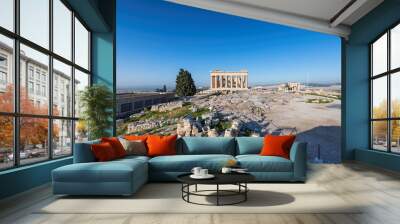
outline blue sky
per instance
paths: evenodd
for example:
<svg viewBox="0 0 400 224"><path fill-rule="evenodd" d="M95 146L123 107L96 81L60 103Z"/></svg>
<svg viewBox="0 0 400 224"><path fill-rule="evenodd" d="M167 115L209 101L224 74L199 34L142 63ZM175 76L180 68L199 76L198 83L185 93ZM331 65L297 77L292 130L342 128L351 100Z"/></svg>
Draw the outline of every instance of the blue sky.
<svg viewBox="0 0 400 224"><path fill-rule="evenodd" d="M216 69L232 71L245 69L249 71L249 85L267 84L291 81L327 83L328 82L340 82L340 41L339 37L249 19L156 0L118 0L117 5L117 84L118 88L141 86L161 86L165 83L169 88L174 86L177 73L181 67L190 71L197 86L209 86L209 71Z"/></svg>

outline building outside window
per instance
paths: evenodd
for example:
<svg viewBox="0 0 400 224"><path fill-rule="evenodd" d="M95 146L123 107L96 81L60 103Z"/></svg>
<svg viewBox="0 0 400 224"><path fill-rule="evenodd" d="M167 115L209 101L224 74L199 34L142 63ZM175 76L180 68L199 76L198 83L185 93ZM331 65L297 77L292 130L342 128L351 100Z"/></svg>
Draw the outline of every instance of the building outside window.
<svg viewBox="0 0 400 224"><path fill-rule="evenodd" d="M29 66L29 72L28 70L29 78L29 79L33 80L34 78L34 70L32 66Z"/></svg>
<svg viewBox="0 0 400 224"><path fill-rule="evenodd" d="M7 68L8 68L7 64L8 64L7 60L7 56L0 54L0 87L1 89L5 89L7 84Z"/></svg>
<svg viewBox="0 0 400 224"><path fill-rule="evenodd" d="M36 73L35 77L37 81L40 81L40 72L37 68L36 71L35 75Z"/></svg>
<svg viewBox="0 0 400 224"><path fill-rule="evenodd" d="M36 95L41 95L40 88L40 84L36 84Z"/></svg>
<svg viewBox="0 0 400 224"><path fill-rule="evenodd" d="M2 71L0 71L0 84L2 85L6 85L7 83L7 76L6 72Z"/></svg>
<svg viewBox="0 0 400 224"><path fill-rule="evenodd" d="M400 153L400 67L400 24L388 30L380 36L370 45L371 59L371 74L370 78L371 86L371 113L370 117L371 131L371 149L395 153Z"/></svg>
<svg viewBox="0 0 400 224"><path fill-rule="evenodd" d="M42 86L42 96L44 96L45 98L46 94L46 86Z"/></svg>
<svg viewBox="0 0 400 224"><path fill-rule="evenodd" d="M0 67L6 68L7 66L7 60L6 56L0 55Z"/></svg>
<svg viewBox="0 0 400 224"><path fill-rule="evenodd" d="M10 31L4 32L0 28L0 82L13 88L0 88L0 121L2 128L0 136L0 170L6 169L39 162L55 158L72 155L74 141L87 139L85 127L76 128L79 118L79 113L74 114L71 106L79 102L78 94L84 87L89 85L90 69L90 40L89 42L90 32L85 24L77 18L74 11L61 0L51 0L52 4L47 0L24 1L20 0L19 13L10 12L14 17L21 16L15 20L20 22L16 30L5 27L0 21L0 26ZM12 60L15 52L19 57L19 74L16 74L20 84L19 88L15 88L14 78L14 69L16 62ZM14 99L14 91L20 91L19 98ZM49 92L50 84L49 80L53 80L53 90ZM78 45L87 47L86 50L77 50ZM74 91L68 86L80 86ZM15 45L19 44L19 52L15 51ZM55 59L54 55L63 59L62 62ZM18 106L19 112L14 111L14 105ZM73 42L79 43L73 50ZM18 133L14 133L15 125L17 125ZM33 139L32 135L33 132L38 133ZM49 111L52 98L54 103ZM75 54L75 61L71 58ZM56 100L61 96L62 100ZM54 46L50 46L51 41ZM76 78L73 74L78 74Z"/></svg>
<svg viewBox="0 0 400 224"><path fill-rule="evenodd" d="M29 81L28 84L28 88L29 94L34 94L34 85L32 81Z"/></svg>

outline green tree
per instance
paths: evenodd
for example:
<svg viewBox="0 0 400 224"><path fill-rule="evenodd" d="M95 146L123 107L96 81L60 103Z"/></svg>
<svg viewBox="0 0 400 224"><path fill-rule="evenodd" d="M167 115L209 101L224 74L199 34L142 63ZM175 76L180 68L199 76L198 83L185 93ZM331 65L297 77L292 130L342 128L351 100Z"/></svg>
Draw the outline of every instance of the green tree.
<svg viewBox="0 0 400 224"><path fill-rule="evenodd" d="M179 96L191 96L195 95L196 91L196 87L190 72L184 69L180 69L176 79L176 94Z"/></svg>
<svg viewBox="0 0 400 224"><path fill-rule="evenodd" d="M101 137L110 136L109 130L112 125L113 105L113 93L109 89L109 88L103 85L92 85L94 86L84 88L86 89L80 93L80 105L83 110L82 115L82 119L86 122L84 122L88 129L89 139L96 139Z"/></svg>

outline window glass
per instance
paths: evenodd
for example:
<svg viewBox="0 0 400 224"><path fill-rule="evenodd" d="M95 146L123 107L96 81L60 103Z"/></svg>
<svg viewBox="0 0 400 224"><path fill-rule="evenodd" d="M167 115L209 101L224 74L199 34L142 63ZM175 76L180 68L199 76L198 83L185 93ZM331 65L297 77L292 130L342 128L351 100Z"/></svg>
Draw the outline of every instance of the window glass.
<svg viewBox="0 0 400 224"><path fill-rule="evenodd" d="M54 59L53 62L53 115L65 117L72 117L72 83L71 66L65 64L59 61Z"/></svg>
<svg viewBox="0 0 400 224"><path fill-rule="evenodd" d="M400 120L392 120L391 123L391 151L393 152L400 153Z"/></svg>
<svg viewBox="0 0 400 224"><path fill-rule="evenodd" d="M19 43L19 74L15 74L14 45L15 40L0 33L0 112L4 113L0 115L0 170L20 165L29 164L50 159L49 144L52 144L52 156L56 158L72 154L72 142L74 137L78 142L87 140L87 130L85 122L72 120L74 116L79 117L81 113L80 102L80 94L90 83L90 75L80 71L90 69L90 33L78 19L73 17L73 13L62 0L0 0L0 28L13 32L16 25L20 36L14 36ZM49 64L50 56L43 48L51 51L69 61L74 61L77 66L67 64L54 58ZM15 18L15 2L19 2L19 24L14 24ZM19 81L19 99L15 100L15 76ZM19 121L18 134L14 136L15 121ZM16 150L13 144L17 138L20 144ZM14 150L21 160L15 161ZM14 108L18 108L22 116L15 113ZM52 18L50 18L50 5L52 5ZM54 66L50 75L50 64ZM75 49L71 46L74 39ZM50 89L50 80L52 80L52 89ZM53 113L49 114L49 105ZM73 70L76 74L73 81ZM53 133L48 133L51 127ZM53 105L49 104L52 98ZM40 118L33 115L42 115ZM50 49L50 41L53 47ZM85 68L80 70L76 67Z"/></svg>
<svg viewBox="0 0 400 224"><path fill-rule="evenodd" d="M72 45L71 41L72 37L72 12L59 0L53 0L53 51L56 53L69 60L71 60L71 51Z"/></svg>
<svg viewBox="0 0 400 224"><path fill-rule="evenodd" d="M373 43L372 48L373 55L372 58L372 66L373 76L383 73L387 71L387 34L386 34L381 37L375 42Z"/></svg>
<svg viewBox="0 0 400 224"><path fill-rule="evenodd" d="M373 121L372 124L372 133L373 149L385 151L387 151L387 121Z"/></svg>
<svg viewBox="0 0 400 224"><path fill-rule="evenodd" d="M372 110L373 110L372 118L376 119L377 118L387 118L387 77L385 76L373 80L373 85L372 96L373 106Z"/></svg>
<svg viewBox="0 0 400 224"><path fill-rule="evenodd" d="M21 48L20 55L20 107L21 113L30 114L34 114L47 115L48 113L49 98L48 95L48 64L49 58L48 56L33 49L22 44L21 43L20 50ZM35 70L36 76L34 80L34 84L35 88L34 94L30 94L28 89L27 82L29 76L27 73L29 67L31 67Z"/></svg>
<svg viewBox="0 0 400 224"><path fill-rule="evenodd" d="M398 72L396 73L391 75L391 116L395 118L400 118L400 76L400 72Z"/></svg>
<svg viewBox="0 0 400 224"><path fill-rule="evenodd" d="M31 41L47 49L48 49L49 43L49 0L20 0L20 32L22 36Z"/></svg>
<svg viewBox="0 0 400 224"><path fill-rule="evenodd" d="M7 29L11 31L14 31L14 21L13 23L14 17L14 0L1 0L0 3L0 26Z"/></svg>
<svg viewBox="0 0 400 224"><path fill-rule="evenodd" d="M391 30L391 69L399 68L400 66L400 24Z"/></svg>
<svg viewBox="0 0 400 224"><path fill-rule="evenodd" d="M75 117L77 117L79 118L81 114L80 99L82 92L89 84L89 75L77 69L75 69Z"/></svg>
<svg viewBox="0 0 400 224"><path fill-rule="evenodd" d="M75 63L84 68L88 70L89 70L89 33L79 20L75 17Z"/></svg>
<svg viewBox="0 0 400 224"><path fill-rule="evenodd" d="M20 120L20 163L23 164L34 163L40 161L49 159L48 146L48 119L41 118L21 117Z"/></svg>
<svg viewBox="0 0 400 224"><path fill-rule="evenodd" d="M14 84L13 61L13 40L4 36L0 34L0 112L14 112Z"/></svg>
<svg viewBox="0 0 400 224"><path fill-rule="evenodd" d="M64 120L56 119L58 120L53 120L53 131L52 135L53 141L53 156L55 157L59 157L69 155L73 154L72 153L72 121L70 120Z"/></svg>
<svg viewBox="0 0 400 224"><path fill-rule="evenodd" d="M83 142L88 140L88 131L86 122L83 120L79 120L75 122L75 141L76 143Z"/></svg>
<svg viewBox="0 0 400 224"><path fill-rule="evenodd" d="M9 116L2 116L0 114L0 166L0 170L5 168L12 167L14 162L13 143L13 136L14 138L13 129L14 129L13 122L13 117Z"/></svg>

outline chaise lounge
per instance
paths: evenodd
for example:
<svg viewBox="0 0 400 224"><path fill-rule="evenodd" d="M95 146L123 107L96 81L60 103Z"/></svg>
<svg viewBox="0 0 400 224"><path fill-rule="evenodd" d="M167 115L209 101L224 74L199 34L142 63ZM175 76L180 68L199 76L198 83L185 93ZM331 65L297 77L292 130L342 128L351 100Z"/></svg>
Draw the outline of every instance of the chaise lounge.
<svg viewBox="0 0 400 224"><path fill-rule="evenodd" d="M144 156L128 156L121 159L104 162L97 162L91 150L91 145L100 141L94 141L76 144L74 154L74 163L56 169L52 171L53 194L82 195L132 195L143 185L148 182L176 181L178 175L190 172L192 168L198 166L206 168L213 172L217 172L231 160L236 160L240 167L245 168L255 177L257 182L306 182L306 142L294 142L290 151L290 159L274 156L259 156L264 137L238 137L234 138L226 137L184 137L177 140L176 147L176 155L150 157Z"/></svg>

